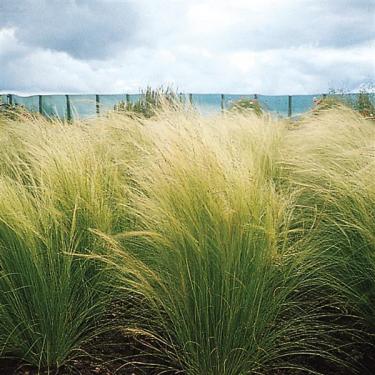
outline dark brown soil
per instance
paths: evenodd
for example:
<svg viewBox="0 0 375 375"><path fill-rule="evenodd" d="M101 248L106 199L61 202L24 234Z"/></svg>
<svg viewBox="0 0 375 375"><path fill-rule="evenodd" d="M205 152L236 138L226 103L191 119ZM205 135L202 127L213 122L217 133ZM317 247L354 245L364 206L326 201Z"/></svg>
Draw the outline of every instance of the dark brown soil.
<svg viewBox="0 0 375 375"><path fill-rule="evenodd" d="M157 356L148 355L145 348L139 342L131 342L119 332L118 332L104 335L91 344L90 348L86 348L87 354L71 359L64 367L54 370L39 370L19 361L15 359L8 359L0 360L0 375L116 375L152 375L160 373L162 368L165 372L166 363ZM109 342L111 344L102 345ZM168 375L168 371L164 373Z"/></svg>
<svg viewBox="0 0 375 375"><path fill-rule="evenodd" d="M156 375L161 373L165 375L180 374L184 372L175 370L179 367L174 363L169 363L155 350L151 350L150 347L157 347L156 343L151 342L147 345L128 337L119 330L113 330L97 338L84 348L85 355L77 356L69 361L65 366L57 370L38 370L14 359L0 360L0 375ZM293 358L294 363L298 362L302 366L325 375L375 375L375 342L372 338L373 344L353 343L349 352L343 360L356 365L357 371L350 370L342 366L326 362L322 359L312 358ZM303 375L308 373L295 370L271 370L266 375ZM375 333L368 336L375 338ZM351 324L347 320L345 324Z"/></svg>
<svg viewBox="0 0 375 375"><path fill-rule="evenodd" d="M120 334L112 336L112 342L118 343L105 347L92 349L90 355L83 356L72 360L64 367L54 371L39 371L18 361L9 359L0 361L0 374L3 375L155 375L162 372L166 375L176 374L176 370L174 371L165 372L167 364L160 358L156 357L148 357L147 354L142 354L145 348L140 348L140 343L125 343L123 337ZM318 363L316 359L312 360L310 364L305 362L308 367L325 375L375 375L375 349L369 345L353 350L353 360L359 363L357 372L327 363L322 360ZM266 373L269 375L301 375L308 373L295 370L276 370ZM131 361L136 361L143 364L132 364ZM105 340L110 339L107 336Z"/></svg>

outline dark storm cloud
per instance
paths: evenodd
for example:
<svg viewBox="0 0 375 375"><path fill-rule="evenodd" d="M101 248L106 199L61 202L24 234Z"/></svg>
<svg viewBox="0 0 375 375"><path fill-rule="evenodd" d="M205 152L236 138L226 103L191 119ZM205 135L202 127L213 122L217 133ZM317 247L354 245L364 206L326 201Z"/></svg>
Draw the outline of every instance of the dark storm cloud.
<svg viewBox="0 0 375 375"><path fill-rule="evenodd" d="M137 14L133 6L133 2L110 0L103 1L91 0L15 0L11 1L0 1L0 27L14 28L17 39L25 45L65 52L78 59L102 59L110 56L118 50L125 50L134 44L137 24Z"/></svg>

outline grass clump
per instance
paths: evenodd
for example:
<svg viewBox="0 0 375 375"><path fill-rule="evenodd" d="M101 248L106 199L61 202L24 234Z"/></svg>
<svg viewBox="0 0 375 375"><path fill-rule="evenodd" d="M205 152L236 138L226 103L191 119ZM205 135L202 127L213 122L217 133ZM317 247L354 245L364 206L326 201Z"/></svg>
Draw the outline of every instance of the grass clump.
<svg viewBox="0 0 375 375"><path fill-rule="evenodd" d="M152 371L194 374L293 374L366 373L365 358L357 353L370 342L373 329L375 273L374 252L375 167L374 162L375 136L373 124L346 107L329 108L317 116L307 116L293 124L251 111L229 111L224 115L204 118L193 111L168 106L155 109L151 116L118 111L86 123L65 124L43 118L14 121L7 119L0 126L0 355L20 358L40 369L50 370L63 366L103 332L121 331L122 345L128 345L127 338L143 341L149 351L135 362L147 362ZM111 321L105 320L115 307L116 311ZM122 358L124 366L130 365L128 358Z"/></svg>
<svg viewBox="0 0 375 375"><path fill-rule="evenodd" d="M128 101L122 101L114 106L114 110L127 113L131 115L136 115L148 118L155 116L156 114L164 108L164 110L167 106L171 108L179 107L179 95L170 88L153 90L150 86L143 92L141 92L141 97L134 102Z"/></svg>
<svg viewBox="0 0 375 375"><path fill-rule="evenodd" d="M353 97L350 93L345 93L342 91L330 90L329 94L325 96L318 101L317 105L314 109L314 113L324 110L335 109L339 109L342 107L348 107L357 112L367 119L374 119L375 115L374 97L374 93L365 89L361 89L360 92Z"/></svg>
<svg viewBox="0 0 375 375"><path fill-rule="evenodd" d="M146 244L140 249L125 241L115 247L113 262L118 265L123 285L139 295L142 308L137 314L143 318L135 322L132 330L157 339L166 349L166 355L180 368L190 374L231 374L262 373L284 369L311 371L302 358L323 358L329 362L344 365L337 353L341 344L332 332L341 330L346 335L346 329L324 319L330 315L327 311L328 297L319 293L327 279L322 278L324 265L320 265L321 257L303 249L304 242L292 238L294 233L302 230L291 226L296 205L294 194L288 194L279 187L281 162L275 155L274 148L282 147L286 129L276 121L265 122L254 117L235 117L240 124L235 126L229 120L222 129L187 122L183 127L181 119L172 129L159 124L162 136L155 146L159 151L159 158L152 160L146 172L137 178L141 188L134 197L140 230L137 234ZM165 133L170 135L166 144Z"/></svg>
<svg viewBox="0 0 375 375"><path fill-rule="evenodd" d="M229 111L242 113L251 112L260 117L263 113L263 109L258 100L256 99L241 98L230 105L232 106L229 107Z"/></svg>
<svg viewBox="0 0 375 375"><path fill-rule="evenodd" d="M315 251L321 253L326 249L329 253L329 259L324 260L331 268L332 275L341 285L350 309L373 325L375 267L374 258L375 251L374 222L375 141L374 124L348 109L342 108L338 111L330 111L317 118L307 120L300 130L291 135L292 148L290 152L290 161L291 183L303 189L299 199L300 206L305 207L301 214L306 223L309 219L307 210L313 207L318 213L318 220L313 218L309 235L316 249ZM307 137L310 142L303 142Z"/></svg>
<svg viewBox="0 0 375 375"><path fill-rule="evenodd" d="M7 133L20 148L2 156L3 165L0 186L0 324L1 328L0 351L2 355L15 356L37 367L50 369L59 367L78 352L82 345L106 328L100 322L111 301L111 293L108 287L111 275L100 262L78 258L75 254L103 253L106 249L90 229L99 229L107 234L124 230L128 222L123 204L126 199L126 178L117 164L113 162L109 148L103 144L99 137L83 126L74 128L58 123L29 122L27 129L15 123L8 123L2 134Z"/></svg>

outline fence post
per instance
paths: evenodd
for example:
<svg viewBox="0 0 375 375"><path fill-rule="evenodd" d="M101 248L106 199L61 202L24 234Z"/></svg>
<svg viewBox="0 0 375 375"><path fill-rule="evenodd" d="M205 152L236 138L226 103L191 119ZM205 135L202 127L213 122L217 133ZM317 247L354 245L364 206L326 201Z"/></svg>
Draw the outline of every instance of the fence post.
<svg viewBox="0 0 375 375"><path fill-rule="evenodd" d="M193 98L191 93L189 93L189 101L192 106L193 103Z"/></svg>
<svg viewBox="0 0 375 375"><path fill-rule="evenodd" d="M288 117L291 117L292 115L292 96L290 95L288 95Z"/></svg>
<svg viewBox="0 0 375 375"><path fill-rule="evenodd" d="M225 100L224 94L221 94L221 112L224 112L224 102L225 104L224 100Z"/></svg>
<svg viewBox="0 0 375 375"><path fill-rule="evenodd" d="M128 94L126 94L126 102L127 104L130 103L130 95Z"/></svg>
<svg viewBox="0 0 375 375"><path fill-rule="evenodd" d="M257 100L258 98L258 94L254 94L254 99Z"/></svg>
<svg viewBox="0 0 375 375"><path fill-rule="evenodd" d="M66 99L67 113L67 120L70 121L71 121L72 117L71 114L71 110L70 99L69 95L66 95Z"/></svg>
<svg viewBox="0 0 375 375"><path fill-rule="evenodd" d="M99 117L100 111L100 98L98 94L97 93L95 97L96 105L96 113Z"/></svg>
<svg viewBox="0 0 375 375"><path fill-rule="evenodd" d="M39 113L42 115L43 115L43 108L42 99L42 95L39 95L38 98Z"/></svg>
<svg viewBox="0 0 375 375"><path fill-rule="evenodd" d="M8 104L12 106L13 104L13 95L12 94L8 94Z"/></svg>

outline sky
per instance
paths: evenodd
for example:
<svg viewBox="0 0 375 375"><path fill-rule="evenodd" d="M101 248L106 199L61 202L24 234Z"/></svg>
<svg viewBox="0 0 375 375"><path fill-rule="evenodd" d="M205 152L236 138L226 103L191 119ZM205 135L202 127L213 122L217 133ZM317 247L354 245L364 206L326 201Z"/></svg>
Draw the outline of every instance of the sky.
<svg viewBox="0 0 375 375"><path fill-rule="evenodd" d="M375 77L375 0L180 0L0 0L0 92L24 94L59 93L136 93L147 87L169 86L181 92L281 95L286 94L312 94L326 92L331 89L357 92L363 86L374 87Z"/></svg>

